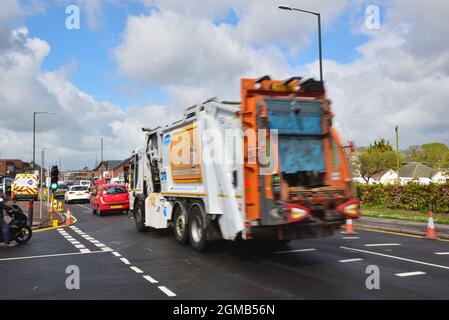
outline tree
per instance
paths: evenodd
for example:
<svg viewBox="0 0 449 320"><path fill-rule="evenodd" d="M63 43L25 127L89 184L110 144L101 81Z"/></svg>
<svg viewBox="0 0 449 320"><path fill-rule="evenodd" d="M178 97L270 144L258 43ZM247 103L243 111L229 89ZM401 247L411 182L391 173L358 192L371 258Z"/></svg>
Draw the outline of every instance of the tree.
<svg viewBox="0 0 449 320"><path fill-rule="evenodd" d="M360 154L359 158L360 168L360 172L363 179L368 183L372 177L376 174L388 169L392 169L396 166L397 156L396 152L394 152L392 147L388 140L383 139L379 139L372 144L364 151Z"/></svg>
<svg viewBox="0 0 449 320"><path fill-rule="evenodd" d="M442 143L431 143L429 144L425 144L422 146L424 153L424 157L423 162L427 163L434 168L438 168L438 169L446 167L448 165L449 151L448 147Z"/></svg>

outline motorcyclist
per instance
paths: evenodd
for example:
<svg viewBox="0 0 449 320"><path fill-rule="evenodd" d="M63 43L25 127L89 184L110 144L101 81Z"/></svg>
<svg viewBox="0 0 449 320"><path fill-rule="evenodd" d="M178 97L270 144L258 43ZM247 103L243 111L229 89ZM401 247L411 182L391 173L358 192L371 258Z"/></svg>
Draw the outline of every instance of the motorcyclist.
<svg viewBox="0 0 449 320"><path fill-rule="evenodd" d="M4 220L6 213L6 205L1 195L0 196L0 228L2 231L3 235L3 239L4 243L0 245L5 246L12 246L11 242L10 244L9 233L9 227L8 223Z"/></svg>

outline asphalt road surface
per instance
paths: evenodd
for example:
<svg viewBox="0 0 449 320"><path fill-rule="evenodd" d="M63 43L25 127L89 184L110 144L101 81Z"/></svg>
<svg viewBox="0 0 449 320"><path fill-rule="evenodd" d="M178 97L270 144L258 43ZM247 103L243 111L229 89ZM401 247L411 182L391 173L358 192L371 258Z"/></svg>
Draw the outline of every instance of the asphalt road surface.
<svg viewBox="0 0 449 320"><path fill-rule="evenodd" d="M138 233L132 220L123 213L99 217L92 215L89 205L70 205L72 214L79 220L74 226L36 233L27 245L0 248L0 299L341 299L449 299L449 242L434 241L405 236L365 231L360 231L358 235L349 237L338 234L330 238L294 241L285 247L279 248L253 243L220 243L214 251L207 253L197 253L189 246L180 246L169 232L152 231L145 233ZM67 290L66 283L68 266L78 266L80 274L80 288L76 290ZM371 274L366 271L379 269L379 289L368 289L366 283Z"/></svg>

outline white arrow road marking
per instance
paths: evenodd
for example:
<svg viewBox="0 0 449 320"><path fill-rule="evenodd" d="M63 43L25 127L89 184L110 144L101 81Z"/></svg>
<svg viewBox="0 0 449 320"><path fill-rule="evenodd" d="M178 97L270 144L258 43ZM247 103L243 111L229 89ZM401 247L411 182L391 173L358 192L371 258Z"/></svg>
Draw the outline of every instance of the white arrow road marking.
<svg viewBox="0 0 449 320"><path fill-rule="evenodd" d="M366 250L362 250L354 248L345 247L341 246L340 248L347 250L375 255L405 261L423 265L425 265L440 268L449 270L449 266L446 266L429 263L421 261L404 258L375 252L368 251Z"/></svg>
<svg viewBox="0 0 449 320"><path fill-rule="evenodd" d="M403 277L407 277L411 276L422 275L426 274L425 272L417 271L416 272L412 272L402 273L395 274L396 276Z"/></svg>

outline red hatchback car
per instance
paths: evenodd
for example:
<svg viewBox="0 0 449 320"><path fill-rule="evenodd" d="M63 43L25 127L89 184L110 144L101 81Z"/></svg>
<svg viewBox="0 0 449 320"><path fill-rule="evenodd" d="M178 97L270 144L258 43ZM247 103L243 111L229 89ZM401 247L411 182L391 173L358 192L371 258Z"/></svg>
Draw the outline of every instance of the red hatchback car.
<svg viewBox="0 0 449 320"><path fill-rule="evenodd" d="M99 188L92 193L91 203L92 205L92 213L95 214L102 215L108 212L112 212L123 211L127 212L129 209L129 194L126 186L118 184L104 184L97 187Z"/></svg>

